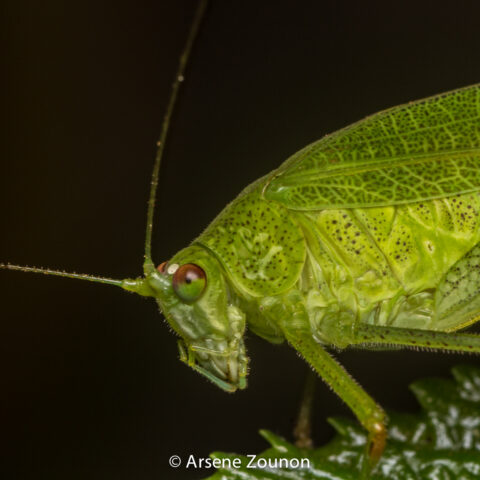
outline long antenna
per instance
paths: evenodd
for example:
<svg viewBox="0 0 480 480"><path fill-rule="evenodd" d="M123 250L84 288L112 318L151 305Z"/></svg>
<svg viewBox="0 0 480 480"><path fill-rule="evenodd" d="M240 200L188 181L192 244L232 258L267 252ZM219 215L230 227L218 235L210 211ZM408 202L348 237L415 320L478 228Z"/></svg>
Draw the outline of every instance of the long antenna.
<svg viewBox="0 0 480 480"><path fill-rule="evenodd" d="M187 40L184 50L180 57L177 73L173 83L170 97L166 112L164 116L159 139L157 143L157 151L154 164L151 181L150 194L148 202L146 231L145 248L144 272L146 275L154 270L154 266L151 255L151 249L154 212L159 173L162 157L172 114L175 106L180 86L184 79L184 74L192 48L207 6L208 0L200 0Z"/></svg>
<svg viewBox="0 0 480 480"><path fill-rule="evenodd" d="M65 272L61 271L44 268L31 267L0 263L0 269L12 270L25 272L38 273L46 275L60 276L74 279L85 280L93 282L101 283L123 287L124 281L103 277L94 276L85 274L81 274Z"/></svg>
<svg viewBox="0 0 480 480"><path fill-rule="evenodd" d="M152 176L150 194L148 203L146 233L144 271L147 273L152 271L154 267L151 257L151 245L153 222L153 218L158 180L160 166L171 117L173 112L181 82L184 80L184 74L192 48L209 0L200 0L187 40L185 48L179 60L179 64L175 80L173 83L170 97L166 112L162 123L161 132L157 145L157 149ZM0 270L10 270L57 276L118 286L127 290L135 292L145 296L153 295L143 279L139 279L134 280L128 279L120 280L84 274L71 273L57 270L0 263Z"/></svg>

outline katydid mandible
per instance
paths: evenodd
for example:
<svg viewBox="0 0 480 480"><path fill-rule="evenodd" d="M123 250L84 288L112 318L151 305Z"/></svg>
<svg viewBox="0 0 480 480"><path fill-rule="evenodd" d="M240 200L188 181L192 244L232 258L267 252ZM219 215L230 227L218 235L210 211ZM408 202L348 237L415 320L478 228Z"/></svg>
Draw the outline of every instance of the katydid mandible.
<svg viewBox="0 0 480 480"><path fill-rule="evenodd" d="M160 162L173 109L188 57L207 2L201 2L181 61L161 133L149 201L143 278L120 280L5 264L0 268L49 274L115 285L144 296L155 298L163 315L179 336L180 359L227 392L246 387L248 359L243 340L246 327L272 343L288 341L347 404L369 432L369 456L373 465L381 455L386 439L385 414L381 408L326 351L354 346L368 348L372 345L411 347L480 353L480 336L472 334L451 333L475 323L480 315L480 85L475 85L381 112L309 145L283 163L279 168L247 187L189 246L156 267L151 257L153 214Z"/></svg>

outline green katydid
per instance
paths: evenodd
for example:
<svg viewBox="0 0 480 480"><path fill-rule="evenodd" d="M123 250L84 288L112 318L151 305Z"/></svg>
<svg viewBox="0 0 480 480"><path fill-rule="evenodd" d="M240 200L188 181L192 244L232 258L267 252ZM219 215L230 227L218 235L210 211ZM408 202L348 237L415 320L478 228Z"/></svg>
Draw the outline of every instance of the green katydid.
<svg viewBox="0 0 480 480"><path fill-rule="evenodd" d="M156 268L150 253L155 192L161 155L179 82L176 82L162 135L151 189L143 279L116 280L8 265L1 268L50 274L112 284L157 300L162 313L180 336L179 346L182 360L228 392L246 386L247 360L243 340L245 326L274 344L286 339L344 399L370 433L370 455L374 462L381 454L385 438L384 412L348 375L322 347L379 344L480 352L480 339L475 335L446 333L465 327L478 319L478 264L480 176L478 170L480 151L480 86L474 86L397 108L373 116L306 147L269 175L252 184L214 220L207 230L188 247ZM192 33L176 79L181 79L196 27Z"/></svg>

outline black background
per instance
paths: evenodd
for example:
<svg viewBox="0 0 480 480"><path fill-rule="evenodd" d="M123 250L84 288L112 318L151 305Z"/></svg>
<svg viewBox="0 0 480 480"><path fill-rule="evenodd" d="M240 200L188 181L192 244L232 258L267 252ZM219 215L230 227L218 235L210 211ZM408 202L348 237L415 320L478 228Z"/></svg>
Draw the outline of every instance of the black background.
<svg viewBox="0 0 480 480"><path fill-rule="evenodd" d="M154 236L154 257L158 264L189 243L245 185L271 170L300 147L367 115L391 106L480 81L479 2L213 1L204 22L174 119L163 168ZM195 0L153 1L78 2L7 0L2 11L3 110L1 180L1 260L123 278L141 275L147 195L155 144L179 54L183 46L196 5ZM266 446L256 431L263 427L290 438L306 366L291 348L273 346L249 334L247 344L251 358L250 388L230 396L179 362L175 338L158 313L155 303L108 286L1 271L2 394L2 433L7 444L1 465L15 473L7 478L92 479L196 479L209 473L168 467L170 454L204 456L214 450L254 453ZM424 375L448 375L449 366L462 362L480 363L478 358L433 353L352 351L337 355L350 372L385 407L414 411L418 408L406 385ZM333 435L325 417L351 413L320 381L315 406L315 439L321 444Z"/></svg>

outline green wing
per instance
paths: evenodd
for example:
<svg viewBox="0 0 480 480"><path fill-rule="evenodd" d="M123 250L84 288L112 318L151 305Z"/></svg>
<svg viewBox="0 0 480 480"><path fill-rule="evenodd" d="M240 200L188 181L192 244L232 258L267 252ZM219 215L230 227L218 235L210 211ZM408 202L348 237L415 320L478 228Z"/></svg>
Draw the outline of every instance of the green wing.
<svg viewBox="0 0 480 480"><path fill-rule="evenodd" d="M304 210L334 208L348 208L393 205L422 201L480 190L480 84L478 84L380 112L307 146L288 159L274 174L264 190L265 199L277 201L292 209Z"/></svg>

